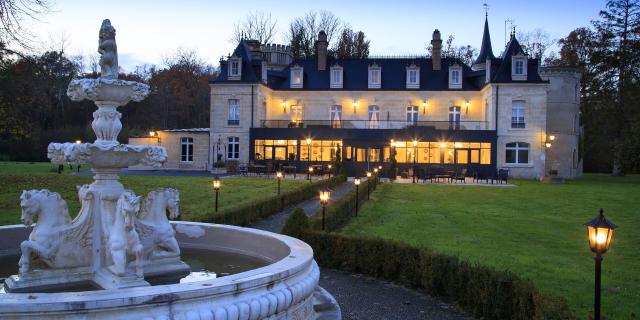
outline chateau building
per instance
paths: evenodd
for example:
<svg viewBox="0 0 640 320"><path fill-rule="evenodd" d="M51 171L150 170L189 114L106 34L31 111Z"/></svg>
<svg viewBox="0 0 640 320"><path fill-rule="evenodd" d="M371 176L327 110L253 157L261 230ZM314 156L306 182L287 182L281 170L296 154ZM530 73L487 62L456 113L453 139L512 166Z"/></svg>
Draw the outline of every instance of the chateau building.
<svg viewBox="0 0 640 320"><path fill-rule="evenodd" d="M442 40L439 30L432 32L432 56L394 58L380 57L337 59L329 54L326 33L319 32L315 58L293 59L287 46L264 45L252 40L242 40L230 57L220 62L220 76L211 82L211 124L208 142L207 168L212 169L214 162L234 160L244 163L287 163L304 173L309 165L331 163L339 149L348 175L361 175L369 168L389 165L394 148L399 172L411 169L415 163L419 166L467 167L473 170L494 170L507 167L511 176L527 178L541 178L553 170L563 177L571 178L581 175L579 104L580 74L573 69L540 67L540 61L530 58L513 35L500 57L493 54L487 19L485 21L480 53L471 67L458 59L441 56Z"/></svg>

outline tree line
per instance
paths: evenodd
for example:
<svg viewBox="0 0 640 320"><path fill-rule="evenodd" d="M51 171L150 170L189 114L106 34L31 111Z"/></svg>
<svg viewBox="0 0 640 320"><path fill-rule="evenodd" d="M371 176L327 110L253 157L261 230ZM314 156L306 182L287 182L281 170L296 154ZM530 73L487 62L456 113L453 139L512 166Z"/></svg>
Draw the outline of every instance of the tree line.
<svg viewBox="0 0 640 320"><path fill-rule="evenodd" d="M555 66L567 66L576 68L582 73L581 86L581 121L584 126L583 147L584 151L584 167L586 171L610 172L614 175L640 171L640 83L640 0L610 0L599 14L599 19L592 22L590 26L576 28L558 42L560 47L559 54L548 58L545 64Z"/></svg>
<svg viewBox="0 0 640 320"><path fill-rule="evenodd" d="M75 78L96 78L100 75L95 72L83 72L81 58L68 56L64 51L49 51L39 55L25 55L9 57L0 53L0 160L12 160L37 161L46 160L46 150L49 142L93 141L95 137L90 126L96 108L92 101L72 102L66 94L68 83ZM165 60L163 67L140 67L130 73L120 73L120 78L147 83L151 89L150 95L142 102L132 102L118 109L122 114L123 129L118 138L124 143L130 135L145 134L150 130L209 126L209 80L215 78L215 69L206 64L191 51L179 51Z"/></svg>

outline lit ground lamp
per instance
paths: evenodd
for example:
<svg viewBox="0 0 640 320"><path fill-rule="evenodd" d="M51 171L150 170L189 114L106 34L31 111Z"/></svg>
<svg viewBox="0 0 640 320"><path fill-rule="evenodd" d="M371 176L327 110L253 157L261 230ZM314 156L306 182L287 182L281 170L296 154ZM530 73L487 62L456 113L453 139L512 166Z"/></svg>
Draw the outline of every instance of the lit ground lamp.
<svg viewBox="0 0 640 320"><path fill-rule="evenodd" d="M330 163L328 166L328 170L329 178L331 178L332 170L332 166Z"/></svg>
<svg viewBox="0 0 640 320"><path fill-rule="evenodd" d="M212 182L212 185L215 192L215 212L218 212L218 207L219 191L221 187L221 183L220 179L216 176Z"/></svg>
<svg viewBox="0 0 640 320"><path fill-rule="evenodd" d="M283 173L279 171L276 173L277 185L277 194L280 195L281 191L281 180L283 176Z"/></svg>
<svg viewBox="0 0 640 320"><path fill-rule="evenodd" d="M312 174L314 169L312 168L314 167L309 166L308 169L308 179L310 183L311 181L311 174Z"/></svg>
<svg viewBox="0 0 640 320"><path fill-rule="evenodd" d="M594 304L594 320L600 320L601 284L601 269L602 255L607 252L610 247L614 231L618 227L614 224L605 218L602 209L600 209L599 214L596 218L584 224L587 228L588 232L588 241L591 251L595 253L595 281Z"/></svg>
<svg viewBox="0 0 640 320"><path fill-rule="evenodd" d="M322 230L325 230L325 216L326 206L330 198L330 191L327 189L320 191L320 201L322 205Z"/></svg>
<svg viewBox="0 0 640 320"><path fill-rule="evenodd" d="M355 188L356 186L356 200L355 211L355 215L356 217L358 213L359 201L359 186L361 182L361 179L356 177L354 180Z"/></svg>
<svg viewBox="0 0 640 320"><path fill-rule="evenodd" d="M367 180L367 200L371 199L370 198L370 191L371 179L372 173L368 171L366 172Z"/></svg>

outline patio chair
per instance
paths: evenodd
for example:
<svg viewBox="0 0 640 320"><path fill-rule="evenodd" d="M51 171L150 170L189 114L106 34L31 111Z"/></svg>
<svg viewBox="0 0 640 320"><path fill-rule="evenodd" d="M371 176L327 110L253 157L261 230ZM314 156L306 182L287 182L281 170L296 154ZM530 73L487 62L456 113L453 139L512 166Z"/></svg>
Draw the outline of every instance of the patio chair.
<svg viewBox="0 0 640 320"><path fill-rule="evenodd" d="M504 182L506 184L508 183L509 173L509 169L503 168L498 170L496 180L500 183Z"/></svg>
<svg viewBox="0 0 640 320"><path fill-rule="evenodd" d="M247 163L241 163L238 168L239 172L242 176L247 176L249 172L249 167Z"/></svg>
<svg viewBox="0 0 640 320"><path fill-rule="evenodd" d="M452 181L463 181L463 183L466 183L466 180L467 168L463 168L460 172L458 172L454 175L451 178Z"/></svg>

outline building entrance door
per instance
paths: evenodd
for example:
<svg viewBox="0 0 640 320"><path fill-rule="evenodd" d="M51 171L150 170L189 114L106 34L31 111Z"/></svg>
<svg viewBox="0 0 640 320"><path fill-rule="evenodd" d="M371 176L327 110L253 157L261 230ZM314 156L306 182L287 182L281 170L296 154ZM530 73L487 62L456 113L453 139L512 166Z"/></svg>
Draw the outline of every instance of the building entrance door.
<svg viewBox="0 0 640 320"><path fill-rule="evenodd" d="M283 146L281 147L275 147L274 150L274 160L282 160L282 161L286 160L287 154L287 148Z"/></svg>

